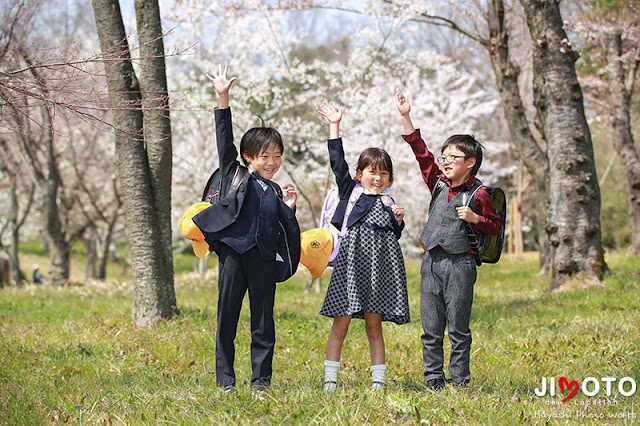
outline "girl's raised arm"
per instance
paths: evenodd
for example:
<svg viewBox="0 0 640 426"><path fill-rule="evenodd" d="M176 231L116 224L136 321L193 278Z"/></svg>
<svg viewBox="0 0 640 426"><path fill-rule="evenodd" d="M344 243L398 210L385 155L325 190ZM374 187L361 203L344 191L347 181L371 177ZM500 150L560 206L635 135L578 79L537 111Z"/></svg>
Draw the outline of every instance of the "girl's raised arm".
<svg viewBox="0 0 640 426"><path fill-rule="evenodd" d="M318 113L323 116L329 121L330 125L330 134L329 139L335 139L339 137L339 124L341 120L343 113L343 107L338 108L331 102L325 102L319 106Z"/></svg>

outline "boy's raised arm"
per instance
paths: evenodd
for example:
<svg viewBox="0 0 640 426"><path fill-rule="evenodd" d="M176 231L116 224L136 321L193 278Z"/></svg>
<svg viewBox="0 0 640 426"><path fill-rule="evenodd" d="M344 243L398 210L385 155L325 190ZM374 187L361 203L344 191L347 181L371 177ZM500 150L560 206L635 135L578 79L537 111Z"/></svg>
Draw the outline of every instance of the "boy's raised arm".
<svg viewBox="0 0 640 426"><path fill-rule="evenodd" d="M207 78L214 83L214 86L218 95L218 108L220 109L229 108L229 91L232 84L236 79L236 77L229 79L227 76L228 69L228 65L225 65L223 70L221 63L219 64L217 74L214 68L211 69L211 74L213 75L206 74Z"/></svg>
<svg viewBox="0 0 640 426"><path fill-rule="evenodd" d="M412 134L415 130L410 117L411 106L408 99L403 93L400 88L396 88L396 99L397 107L401 115L401 120L403 124L404 130L404 134L407 135Z"/></svg>
<svg viewBox="0 0 640 426"><path fill-rule="evenodd" d="M236 167L238 163L237 158L238 154L235 146L233 142L233 131L232 126L231 111L229 107L229 91L231 86L236 79L235 77L230 79L227 76L228 66L219 65L217 71L213 67L210 74L206 74L207 78L214 83L215 89L218 95L218 106L215 110L215 120L216 142L219 160L219 167L223 176L227 176L235 172Z"/></svg>

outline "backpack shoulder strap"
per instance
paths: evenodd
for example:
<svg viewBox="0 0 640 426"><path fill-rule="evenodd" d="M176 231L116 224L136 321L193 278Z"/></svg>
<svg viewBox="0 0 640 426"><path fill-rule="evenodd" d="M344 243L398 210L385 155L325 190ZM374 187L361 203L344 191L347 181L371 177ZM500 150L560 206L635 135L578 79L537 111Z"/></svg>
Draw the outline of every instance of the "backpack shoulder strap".
<svg viewBox="0 0 640 426"><path fill-rule="evenodd" d="M357 202L363 193L364 189L360 183L358 183L353 187L349 196L348 202L346 206L345 213L343 219L342 225L341 232L346 232L347 226L349 219L351 213Z"/></svg>
<svg viewBox="0 0 640 426"><path fill-rule="evenodd" d="M273 183L274 182L269 181L269 184L273 190L277 195L280 199L283 199L283 194L282 190L280 186Z"/></svg>
<svg viewBox="0 0 640 426"><path fill-rule="evenodd" d="M231 185L228 192L229 193L236 190L240 185L244 179L248 176L249 172L247 167L242 165L238 165L234 174Z"/></svg>
<svg viewBox="0 0 640 426"><path fill-rule="evenodd" d="M464 191L463 194L463 205L465 206L469 206L471 202L476 196L478 191L483 185L481 181L476 179L476 181L472 187L468 191Z"/></svg>
<svg viewBox="0 0 640 426"><path fill-rule="evenodd" d="M479 238L478 236L469 222L465 222L468 238L472 249L475 253L476 265L480 267L482 263L480 250L481 250ZM463 196L463 204L468 207L471 202L477 195L478 190L483 186L482 182L480 180L476 180L475 184L468 191L464 191Z"/></svg>
<svg viewBox="0 0 640 426"><path fill-rule="evenodd" d="M204 188L203 195L202 193L201 201L205 201L207 197L210 190L211 185L213 181L220 172L220 169L218 168L211 174Z"/></svg>
<svg viewBox="0 0 640 426"><path fill-rule="evenodd" d="M324 199L322 207L319 226L330 229L331 221L336 210L339 200L338 188L333 186L327 193Z"/></svg>
<svg viewBox="0 0 640 426"><path fill-rule="evenodd" d="M447 185L442 179L438 178L438 179L434 188L432 192L432 195L429 207L429 212L430 214L434 204L435 200L440 193Z"/></svg>

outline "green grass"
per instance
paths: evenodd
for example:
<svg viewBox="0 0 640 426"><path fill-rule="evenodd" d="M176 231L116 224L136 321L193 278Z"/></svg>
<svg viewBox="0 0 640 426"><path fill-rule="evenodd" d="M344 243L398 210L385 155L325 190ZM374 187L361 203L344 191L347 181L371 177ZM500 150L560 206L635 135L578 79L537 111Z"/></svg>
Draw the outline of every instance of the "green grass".
<svg viewBox="0 0 640 426"><path fill-rule="evenodd" d="M331 320L318 315L324 294L304 293L306 275L302 271L291 280L278 286L275 313L277 332L273 385L261 400L250 392L249 311L245 300L239 326L236 351L237 394L223 395L215 385L215 337L217 292L214 270L203 283L193 272L176 276L176 293L183 314L152 329L136 329L131 320L131 285L121 280L63 287L30 286L0 289L0 424L35 424L65 422L76 424L174 424L285 423L375 424L392 423L460 424L604 424L638 424L640 389L631 398L619 394L616 381L611 397L602 392L590 398L579 392L565 404L562 395L537 397L534 392L544 376L581 381L588 377L631 377L640 385L640 340L638 330L640 307L640 261L616 253L606 256L611 270L602 287L583 288L578 279L561 291L546 293L547 280L537 276L535 256L503 258L498 265L482 265L476 285L472 326L472 383L468 389L431 392L423 387L421 357L419 302L419 262L407 262L412 323L400 326L385 323L384 332L387 350L387 385L384 392L370 392L368 345L363 322L354 319L345 343L336 394L322 393L324 351Z"/></svg>
<svg viewBox="0 0 640 426"><path fill-rule="evenodd" d="M31 278L34 264L38 264L45 278L49 278L50 261L47 254L43 248L41 242L34 240L23 242L19 244L20 256L20 267L27 282ZM126 280L131 278L130 251L123 245L117 249L119 259L117 263L107 261L107 278L113 280ZM70 283L80 283L84 281L86 268L86 251L84 246L81 242L77 242L71 247L70 269ZM198 261L189 244L185 250L177 251L173 253L174 271L176 275L194 271L197 267ZM208 267L215 267L217 260L214 255L208 259ZM0 283L0 290L3 284Z"/></svg>

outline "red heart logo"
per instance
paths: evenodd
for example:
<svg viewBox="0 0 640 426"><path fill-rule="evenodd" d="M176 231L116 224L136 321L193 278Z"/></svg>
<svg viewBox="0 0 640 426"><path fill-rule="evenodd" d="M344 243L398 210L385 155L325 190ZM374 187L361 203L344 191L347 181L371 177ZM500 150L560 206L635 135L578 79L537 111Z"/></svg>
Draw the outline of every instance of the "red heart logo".
<svg viewBox="0 0 640 426"><path fill-rule="evenodd" d="M579 386L577 381L575 380L569 382L567 378L565 377L560 377L558 381L559 386L561 391L564 392L567 390L571 390L568 396L563 399L562 402L565 402L574 396L577 391Z"/></svg>

